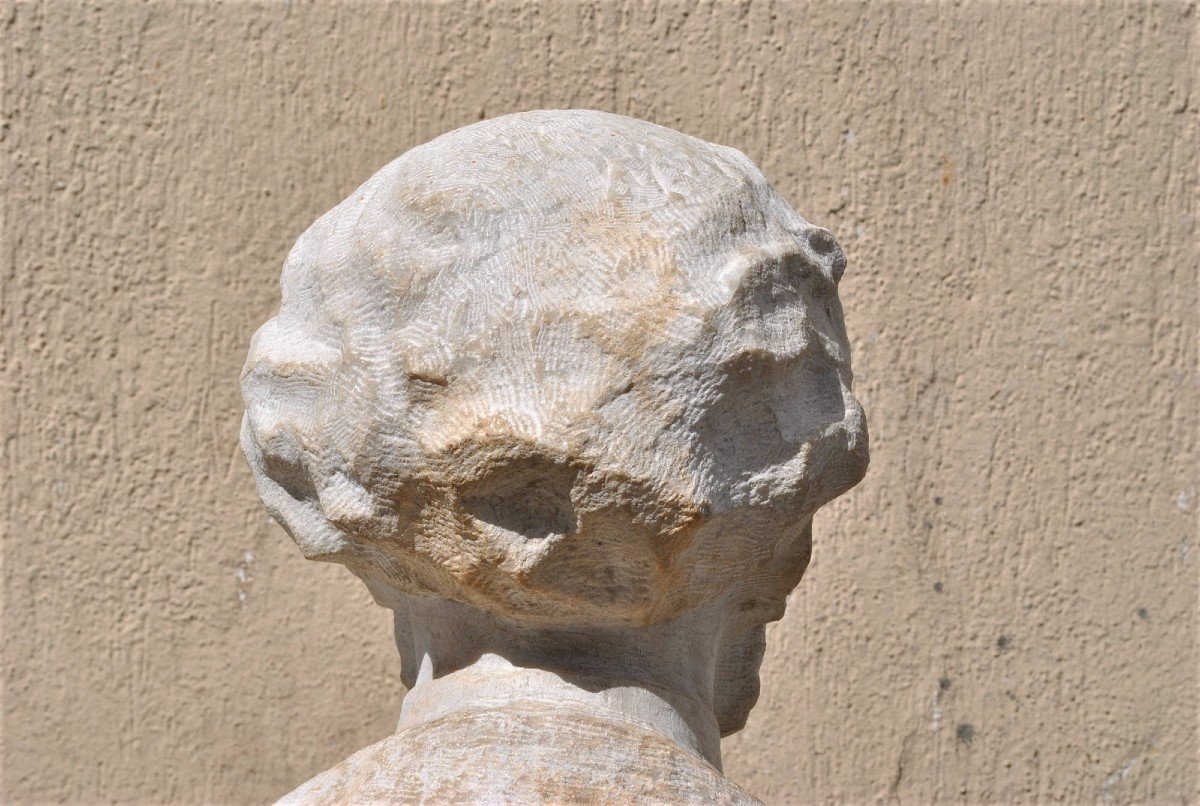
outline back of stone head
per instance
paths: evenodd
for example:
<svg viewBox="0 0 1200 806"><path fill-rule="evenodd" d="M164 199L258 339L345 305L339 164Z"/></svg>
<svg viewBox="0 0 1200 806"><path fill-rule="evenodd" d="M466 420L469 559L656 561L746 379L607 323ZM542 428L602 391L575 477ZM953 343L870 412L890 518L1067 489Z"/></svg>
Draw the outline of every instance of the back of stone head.
<svg viewBox="0 0 1200 806"><path fill-rule="evenodd" d="M836 288L846 260L829 233L805 223L743 154L641 121L593 111L548 111L512 115L468 126L413 149L388 165L302 235L285 262L280 311L256 333L243 375L243 445L264 503L310 558L342 562L366 581L382 604L396 591L447 597L504 616L547 625L652 624L722 600L758 623L777 618L808 557L811 513L859 481L868 462L865 420L850 387L849 350Z"/></svg>

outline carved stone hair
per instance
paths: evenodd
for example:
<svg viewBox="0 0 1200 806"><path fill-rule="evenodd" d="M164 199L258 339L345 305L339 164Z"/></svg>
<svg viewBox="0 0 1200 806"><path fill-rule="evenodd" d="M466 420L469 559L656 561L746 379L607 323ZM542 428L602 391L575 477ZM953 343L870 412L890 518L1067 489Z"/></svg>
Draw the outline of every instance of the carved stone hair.
<svg viewBox="0 0 1200 806"><path fill-rule="evenodd" d="M451 132L394 160L304 233L286 260L281 309L255 336L242 381L247 410L241 437L263 500L308 557L344 563L386 604L393 591L443 596L531 625L649 625L722 600L731 614L725 631L735 652L755 652L763 623L778 618L809 557L811 513L858 482L867 465L866 420L850 388L849 350L836 289L846 259L828 231L810 226L778 195L744 154L644 122L589 110L508 115ZM722 732L738 728L749 704L724 708Z"/></svg>

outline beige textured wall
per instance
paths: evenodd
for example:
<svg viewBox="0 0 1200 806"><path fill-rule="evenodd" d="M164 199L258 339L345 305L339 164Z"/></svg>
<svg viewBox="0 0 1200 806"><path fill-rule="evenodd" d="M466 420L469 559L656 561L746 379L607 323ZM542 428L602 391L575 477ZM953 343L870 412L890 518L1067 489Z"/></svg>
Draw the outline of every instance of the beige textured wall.
<svg viewBox="0 0 1200 806"><path fill-rule="evenodd" d="M955 801L1184 801L1198 797L1198 462L1197 15L1194 4L636 3L93 5L64 2L1 5L4 367L3 733L1 799L7 802L263 802L390 731L402 696L388 618L342 568L306 563L261 509L235 443L242 409L236 381L251 331L273 311L282 258L302 229L395 155L448 129L488 116L536 107L587 106L639 116L744 150L807 218L836 230L851 260L843 291L861 395L871 417L873 469L859 488L818 517L815 559L784 620L771 630L761 702L745 732L725 742L728 773L770 802Z"/></svg>

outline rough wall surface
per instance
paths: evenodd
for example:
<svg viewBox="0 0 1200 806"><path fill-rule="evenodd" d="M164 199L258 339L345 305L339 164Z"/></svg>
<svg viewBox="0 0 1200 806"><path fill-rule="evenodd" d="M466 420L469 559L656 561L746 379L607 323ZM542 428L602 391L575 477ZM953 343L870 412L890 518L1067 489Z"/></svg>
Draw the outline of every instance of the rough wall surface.
<svg viewBox="0 0 1200 806"><path fill-rule="evenodd" d="M282 258L301 230L391 158L441 132L484 117L538 107L589 106L644 118L744 150L805 217L834 231L851 261L842 289L859 393L871 417L873 466L864 484L817 516L813 564L769 638L761 699L745 731L725 741L726 772L768 802L951 801L1185 801L1199 796L1197 542L1197 161L1197 15L1194 5L739 3L198 5L50 3L2 5L4 542L2 798L7 802L265 802L393 729L402 692L387 616L343 568L307 563L261 509L238 449L238 375L251 331L274 310Z"/></svg>

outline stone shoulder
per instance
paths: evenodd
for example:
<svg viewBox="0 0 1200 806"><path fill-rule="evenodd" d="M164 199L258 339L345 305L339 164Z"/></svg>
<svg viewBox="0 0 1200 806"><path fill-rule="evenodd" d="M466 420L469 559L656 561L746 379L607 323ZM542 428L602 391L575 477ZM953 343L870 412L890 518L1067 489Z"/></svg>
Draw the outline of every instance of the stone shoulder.
<svg viewBox="0 0 1200 806"><path fill-rule="evenodd" d="M632 723L550 704L526 703L521 707L462 712L402 730L364 749L285 796L279 803L293 806L323 804L653 804L701 803L746 806L760 802L709 765L664 737L647 732Z"/></svg>

